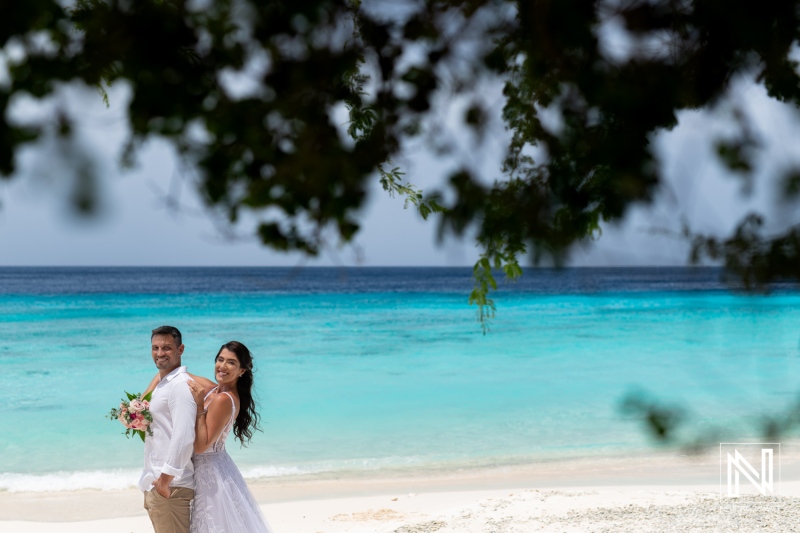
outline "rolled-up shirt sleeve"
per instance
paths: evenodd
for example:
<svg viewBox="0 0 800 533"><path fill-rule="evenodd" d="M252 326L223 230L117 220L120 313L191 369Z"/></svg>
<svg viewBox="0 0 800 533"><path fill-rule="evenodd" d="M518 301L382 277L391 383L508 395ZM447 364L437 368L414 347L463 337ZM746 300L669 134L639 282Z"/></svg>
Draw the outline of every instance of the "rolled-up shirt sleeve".
<svg viewBox="0 0 800 533"><path fill-rule="evenodd" d="M191 460L195 436L196 404L188 386L181 383L171 391L168 402L172 419L173 430L164 464L161 469L161 473L178 477L182 475L185 468Z"/></svg>

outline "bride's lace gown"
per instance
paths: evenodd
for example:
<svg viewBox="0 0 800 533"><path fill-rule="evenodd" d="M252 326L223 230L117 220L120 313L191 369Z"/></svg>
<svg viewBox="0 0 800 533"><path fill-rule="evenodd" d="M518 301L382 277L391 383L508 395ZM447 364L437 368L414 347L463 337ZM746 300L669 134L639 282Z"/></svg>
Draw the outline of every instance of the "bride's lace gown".
<svg viewBox="0 0 800 533"><path fill-rule="evenodd" d="M263 516L254 498L248 488L241 474L225 449L225 441L233 426L236 409L231 394L225 393L231 399L232 405L231 418L218 439L206 452L194 456L195 493L191 516L191 533L273 533Z"/></svg>

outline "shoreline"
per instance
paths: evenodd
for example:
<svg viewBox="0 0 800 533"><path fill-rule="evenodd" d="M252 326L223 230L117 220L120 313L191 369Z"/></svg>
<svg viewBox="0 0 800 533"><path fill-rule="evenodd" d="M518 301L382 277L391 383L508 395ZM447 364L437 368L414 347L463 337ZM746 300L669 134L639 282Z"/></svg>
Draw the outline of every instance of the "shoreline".
<svg viewBox="0 0 800 533"><path fill-rule="evenodd" d="M420 466L346 469L275 475L257 476L247 473L254 470L247 465L240 468L249 486L267 488L272 486L291 487L321 487L313 493L319 497L326 494L322 487L330 487L330 497L339 496L350 491L346 487L418 484L448 490L466 486L478 490L492 486L495 480L525 484L530 482L543 483L550 486L621 485L656 484L661 485L707 483L717 483L719 473L719 449L715 446L709 446L699 453L688 453L683 449L639 449L592 455L537 457L507 457L497 461L487 458L479 461L432 463ZM56 486L73 481L83 485L76 489L32 489L0 488L0 498L9 494L34 494L51 495L84 491L109 493L134 489L141 469L122 469L115 468L87 472L57 472L28 475L44 482L63 477ZM800 481L800 441L781 442L781 456L784 469ZM105 486L85 486L85 480L76 479L86 474L125 475L125 484L109 484ZM21 476L26 474L13 473L4 475ZM760 443L741 443L751 445Z"/></svg>
<svg viewBox="0 0 800 533"><path fill-rule="evenodd" d="M696 456L662 453L629 459L589 459L532 464L515 467L458 471L436 476L389 476L373 475L345 478L289 478L248 480L248 484L273 528L278 532L397 531L401 533L436 531L481 531L475 521L497 520L509 524L519 523L519 529L499 527L496 531L525 531L534 526L543 531L582 531L591 529L600 516L622 520L616 527L622 532L633 515L652 518L668 508L679 516L720 508L719 485L719 457L712 453ZM24 533L85 533L115 531L138 533L152 531L142 504L142 494L136 489L106 491L85 489L77 491L51 492L0 492L0 530ZM779 501L800 497L800 461L798 457L783 456Z"/></svg>

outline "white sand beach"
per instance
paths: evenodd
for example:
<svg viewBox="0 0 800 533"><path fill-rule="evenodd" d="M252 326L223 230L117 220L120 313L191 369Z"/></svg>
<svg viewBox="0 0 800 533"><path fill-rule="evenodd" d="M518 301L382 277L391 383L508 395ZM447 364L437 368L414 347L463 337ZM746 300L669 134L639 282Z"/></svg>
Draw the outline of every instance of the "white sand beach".
<svg viewBox="0 0 800 533"><path fill-rule="evenodd" d="M482 532L689 531L800 531L800 506L796 505L800 492L800 462L783 457L776 497L745 496L738 499L720 498L719 456L710 453L699 458L665 454L629 459L588 459L422 476L357 476L335 479L282 479L251 481L250 485L270 523L278 533L321 533L368 532L418 533ZM134 489L118 491L89 491L22 493L0 493L0 531L17 533L151 533L150 522L141 506L141 494Z"/></svg>

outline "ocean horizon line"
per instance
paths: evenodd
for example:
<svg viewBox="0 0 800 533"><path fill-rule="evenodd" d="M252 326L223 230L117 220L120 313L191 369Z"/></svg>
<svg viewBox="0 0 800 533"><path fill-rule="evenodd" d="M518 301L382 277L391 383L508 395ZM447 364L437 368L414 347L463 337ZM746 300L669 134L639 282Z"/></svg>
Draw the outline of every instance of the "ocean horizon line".
<svg viewBox="0 0 800 533"><path fill-rule="evenodd" d="M439 265L344 265L339 266L307 265L150 265L0 265L0 270L5 269L138 269L142 268L153 269L216 269L220 268L231 269L291 269L302 270L311 269L315 270L376 269L472 269L474 265L445 266ZM609 266L534 266L527 265L520 267L524 270L560 271L575 270L633 270L642 269L723 270L723 266L707 265L631 265Z"/></svg>

